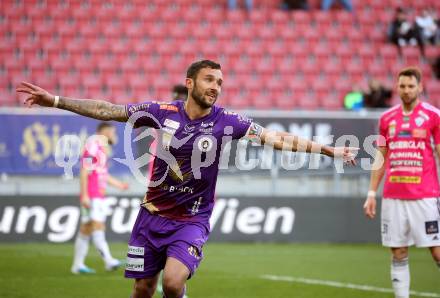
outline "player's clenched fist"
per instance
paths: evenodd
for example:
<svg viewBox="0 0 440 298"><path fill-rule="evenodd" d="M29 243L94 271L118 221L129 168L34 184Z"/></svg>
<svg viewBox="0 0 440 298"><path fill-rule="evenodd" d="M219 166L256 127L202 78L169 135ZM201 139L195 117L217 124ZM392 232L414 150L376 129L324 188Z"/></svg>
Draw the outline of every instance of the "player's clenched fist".
<svg viewBox="0 0 440 298"><path fill-rule="evenodd" d="M42 106L49 107L50 107L54 106L55 96L51 94L45 90L39 87L32 84L26 82L22 82L16 90L17 92L21 92L30 95L25 99L24 104L25 104L29 107L30 107L35 104Z"/></svg>

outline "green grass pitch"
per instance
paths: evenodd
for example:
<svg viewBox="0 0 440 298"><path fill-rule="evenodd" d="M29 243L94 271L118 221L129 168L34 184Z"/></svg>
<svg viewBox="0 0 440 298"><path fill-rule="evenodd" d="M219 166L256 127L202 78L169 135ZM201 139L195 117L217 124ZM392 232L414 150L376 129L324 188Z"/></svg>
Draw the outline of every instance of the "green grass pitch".
<svg viewBox="0 0 440 298"><path fill-rule="evenodd" d="M394 297L391 293L376 291L365 291L343 287L337 287L292 281L278 281L262 279L262 275L272 275L295 278L303 278L324 281L331 281L347 284L366 285L378 288L390 288L389 271L389 251L378 245L314 244L228 244L208 243L204 249L205 258L193 279L188 282L188 294L190 298L199 297L284 297L310 298L315 297L370 297ZM41 298L76 297L129 297L133 281L124 279L122 270L109 273L104 271L103 264L92 246L86 263L99 271L94 276L74 276L70 272L73 248L73 244L33 244L0 244L0 297L37 297ZM410 250L410 261L412 290L434 294L430 297L440 297L440 274L427 249L414 249ZM112 243L111 248L115 257L124 258L127 245L123 243Z"/></svg>

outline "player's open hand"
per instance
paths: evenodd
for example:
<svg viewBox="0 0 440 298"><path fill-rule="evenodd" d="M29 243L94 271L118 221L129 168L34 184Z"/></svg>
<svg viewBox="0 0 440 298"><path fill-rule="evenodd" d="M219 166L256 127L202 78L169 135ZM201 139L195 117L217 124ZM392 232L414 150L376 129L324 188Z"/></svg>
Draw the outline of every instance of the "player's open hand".
<svg viewBox="0 0 440 298"><path fill-rule="evenodd" d="M52 107L54 103L55 97L55 96L51 94L42 88L26 82L22 82L16 90L18 92L26 93L29 96L25 99L24 104L30 107L35 104L38 105L46 107Z"/></svg>
<svg viewBox="0 0 440 298"><path fill-rule="evenodd" d="M355 157L356 157L359 150L359 148L357 147L335 147L334 150L334 158L342 158L343 162L352 165L356 165L356 162Z"/></svg>
<svg viewBox="0 0 440 298"><path fill-rule="evenodd" d="M375 197L369 196L366 200L363 207L365 215L369 218L372 219L375 217L376 213L376 201Z"/></svg>

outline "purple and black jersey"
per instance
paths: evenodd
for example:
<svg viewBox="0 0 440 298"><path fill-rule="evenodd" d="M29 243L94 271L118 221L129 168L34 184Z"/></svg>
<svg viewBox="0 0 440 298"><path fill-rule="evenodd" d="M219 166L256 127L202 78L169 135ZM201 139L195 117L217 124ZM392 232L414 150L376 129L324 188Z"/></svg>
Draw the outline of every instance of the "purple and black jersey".
<svg viewBox="0 0 440 298"><path fill-rule="evenodd" d="M140 117L136 122L136 126L146 126L159 129L156 157L154 161L151 182L142 205L153 214L157 214L167 218L208 224L214 205L214 195L222 148L232 139L239 139L245 135L252 122L246 118L217 106L212 107L210 114L198 119L190 120L184 109L184 102L178 101L172 103L148 102L137 104L128 104L126 108L128 117Z"/></svg>

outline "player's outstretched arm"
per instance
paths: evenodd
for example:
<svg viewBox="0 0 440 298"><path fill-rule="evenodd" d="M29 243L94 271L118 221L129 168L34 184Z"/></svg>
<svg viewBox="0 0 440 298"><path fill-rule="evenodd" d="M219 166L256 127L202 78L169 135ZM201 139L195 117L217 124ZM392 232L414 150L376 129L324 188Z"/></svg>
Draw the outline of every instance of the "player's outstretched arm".
<svg viewBox="0 0 440 298"><path fill-rule="evenodd" d="M370 176L370 184L368 193L363 208L364 208L364 212L366 216L372 219L376 216L376 192L383 177L385 172L385 160L387 153L387 147L379 147L376 153L375 159L372 168Z"/></svg>
<svg viewBox="0 0 440 298"><path fill-rule="evenodd" d="M297 152L316 153L321 154L335 158L342 158L346 163L355 164L355 157L359 148L351 147L333 147L320 144L316 142L293 135L286 132L278 132L269 130L262 127L257 124L253 123L249 129L247 136L251 139L257 139L263 144L268 144L273 146L277 150L281 150Z"/></svg>
<svg viewBox="0 0 440 298"><path fill-rule="evenodd" d="M118 179L110 175L109 174L107 180L110 185L121 190L127 190L129 188L129 184Z"/></svg>
<svg viewBox="0 0 440 298"><path fill-rule="evenodd" d="M127 121L128 117L125 110L125 106L121 105L116 105L106 101L101 100L83 99L73 99L61 96L56 100L55 96L42 88L26 82L22 82L16 90L17 92L26 93L28 96L24 102L27 106L38 105L46 107L55 107L66 110L88 117L106 121L111 120L123 122Z"/></svg>

